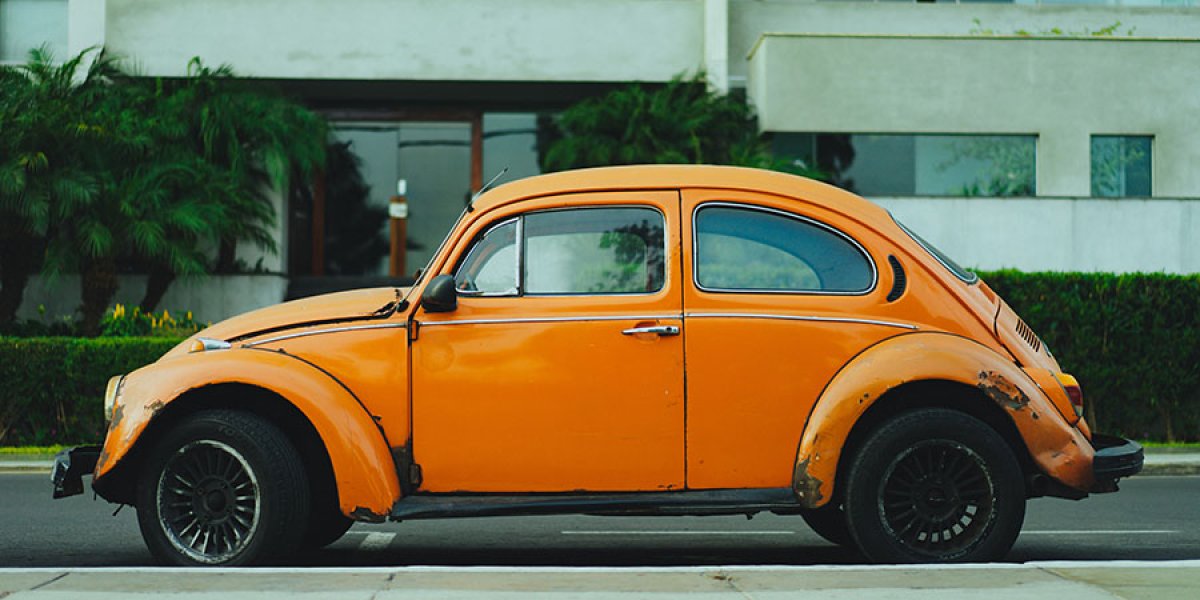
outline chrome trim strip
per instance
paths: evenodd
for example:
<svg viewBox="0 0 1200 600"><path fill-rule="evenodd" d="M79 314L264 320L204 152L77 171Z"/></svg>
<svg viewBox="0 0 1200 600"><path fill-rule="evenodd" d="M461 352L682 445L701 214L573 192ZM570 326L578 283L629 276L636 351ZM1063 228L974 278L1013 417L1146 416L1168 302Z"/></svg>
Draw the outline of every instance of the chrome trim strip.
<svg viewBox="0 0 1200 600"><path fill-rule="evenodd" d="M634 320L638 321L655 320L682 319L684 315L676 314L667 315L625 315L609 316L605 315L572 317L540 317L497 319L468 319L452 321L420 321L421 327L446 325L508 324L517 323L544 323L577 322L627 321Z"/></svg>
<svg viewBox="0 0 1200 600"><path fill-rule="evenodd" d="M755 313L687 313L684 318L735 318L783 320L794 321L823 322L848 323L886 326L918 331L918 326L910 324L878 320L846 317L804 316L796 315L782 315Z"/></svg>
<svg viewBox="0 0 1200 600"><path fill-rule="evenodd" d="M848 234L832 226L808 217L775 208L739 202L718 200L704 202L696 206L692 213L692 267L693 283L698 290L710 293L779 294L798 295L841 296L867 296L876 290L879 282L879 273L873 257L862 244ZM699 212L708 207L725 207L769 213L799 221L827 231L832 234L845 240L861 253L871 267L872 279L871 283L866 289L859 291L786 290L726 288L711 288L703 286L699 281L699 242L697 224Z"/></svg>
<svg viewBox="0 0 1200 600"><path fill-rule="evenodd" d="M310 336L350 331L397 328L407 328L407 323L388 323L384 324L377 324L350 326L346 326L300 332L287 334L241 344L243 348L252 348L256 346L291 339Z"/></svg>

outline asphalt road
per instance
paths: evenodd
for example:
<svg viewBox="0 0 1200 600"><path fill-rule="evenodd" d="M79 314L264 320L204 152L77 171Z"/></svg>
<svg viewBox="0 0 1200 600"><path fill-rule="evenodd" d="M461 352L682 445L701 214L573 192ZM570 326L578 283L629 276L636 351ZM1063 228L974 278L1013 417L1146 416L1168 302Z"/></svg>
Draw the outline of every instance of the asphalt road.
<svg viewBox="0 0 1200 600"><path fill-rule="evenodd" d="M855 554L823 541L797 518L762 514L749 521L743 517L675 517L619 518L578 516L522 517L419 521L381 525L355 525L347 535L329 548L296 558L297 564L331 566L422 565L550 565L583 566L762 564L770 565L851 564L862 562ZM1200 476L1182 477L1139 477L1122 482L1123 491L1075 502L1048 498L1031 501L1022 535L1007 560L1016 562L1056 560L1145 560L1200 559ZM0 474L0 567L132 566L153 564L141 541L134 511L127 507L113 517L113 506L87 495L52 501L46 474Z"/></svg>

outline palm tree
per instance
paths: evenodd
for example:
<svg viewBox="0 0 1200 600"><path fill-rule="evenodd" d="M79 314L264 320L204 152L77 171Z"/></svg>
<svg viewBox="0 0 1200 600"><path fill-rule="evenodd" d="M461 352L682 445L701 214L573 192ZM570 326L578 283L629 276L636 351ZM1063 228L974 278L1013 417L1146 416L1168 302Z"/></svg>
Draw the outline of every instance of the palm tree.
<svg viewBox="0 0 1200 600"><path fill-rule="evenodd" d="M223 213L216 268L217 272L229 272L235 269L237 242L248 241L267 251L276 251L276 245L269 229L275 224L275 214L267 194L270 189L285 189L291 175L305 176L322 167L325 160L327 125L320 116L284 98L240 81L227 64L212 69L194 57L188 66L188 76L175 92L194 151L207 161L226 170L230 178L228 193L221 199Z"/></svg>
<svg viewBox="0 0 1200 600"><path fill-rule="evenodd" d="M695 163L728 164L774 169L814 176L820 175L800 165L773 157L758 133L752 109L743 99L712 92L702 71L691 77L677 76L664 86L655 88L639 85L632 85L612 91L603 96L582 101L564 111L557 121L558 139L547 140L542 162L543 170L550 171L596 166L650 163Z"/></svg>
<svg viewBox="0 0 1200 600"><path fill-rule="evenodd" d="M104 91L115 65L102 51L88 50L57 66L46 47L31 50L27 64L14 67L0 67L0 273L0 326L12 322L30 276L39 267L47 239L55 234L58 224L71 215L74 208L91 202L98 192L97 179L77 157L99 130L87 109Z"/></svg>

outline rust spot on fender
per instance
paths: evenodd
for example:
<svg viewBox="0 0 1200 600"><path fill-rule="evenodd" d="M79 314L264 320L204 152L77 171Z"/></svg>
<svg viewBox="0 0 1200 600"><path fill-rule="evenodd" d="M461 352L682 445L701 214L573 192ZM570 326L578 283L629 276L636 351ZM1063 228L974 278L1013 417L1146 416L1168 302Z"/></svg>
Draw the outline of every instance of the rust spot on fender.
<svg viewBox="0 0 1200 600"><path fill-rule="evenodd" d="M109 424L108 430L111 431L117 428L124 416L124 404L118 402L113 412L112 418Z"/></svg>
<svg viewBox="0 0 1200 600"><path fill-rule="evenodd" d="M148 405L147 405L146 409L152 416L157 414L166 404L160 400L156 400Z"/></svg>
<svg viewBox="0 0 1200 600"><path fill-rule="evenodd" d="M794 491L801 505L808 507L815 507L822 498L820 488L823 482L809 474L808 471L810 460L807 458L798 462L795 468L793 484Z"/></svg>
<svg viewBox="0 0 1200 600"><path fill-rule="evenodd" d="M361 506L353 510L350 515L353 520L361 522L380 523L386 521L386 515L377 514L369 509Z"/></svg>
<svg viewBox="0 0 1200 600"><path fill-rule="evenodd" d="M1000 374L990 371L980 371L977 386L988 398L1005 408L1016 411L1024 409L1030 403L1030 398L1018 387Z"/></svg>

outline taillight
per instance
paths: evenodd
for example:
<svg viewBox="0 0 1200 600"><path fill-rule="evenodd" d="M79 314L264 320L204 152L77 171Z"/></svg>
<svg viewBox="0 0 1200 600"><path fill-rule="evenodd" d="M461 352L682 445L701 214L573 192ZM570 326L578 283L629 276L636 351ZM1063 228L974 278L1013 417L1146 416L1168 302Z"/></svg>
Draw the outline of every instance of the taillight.
<svg viewBox="0 0 1200 600"><path fill-rule="evenodd" d="M1082 417L1083 413L1083 395L1081 387L1078 382L1073 376L1063 373L1058 373L1056 378L1062 386L1067 395L1076 415Z"/></svg>

